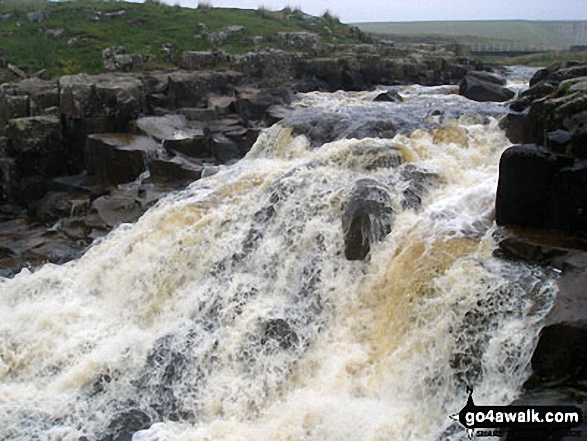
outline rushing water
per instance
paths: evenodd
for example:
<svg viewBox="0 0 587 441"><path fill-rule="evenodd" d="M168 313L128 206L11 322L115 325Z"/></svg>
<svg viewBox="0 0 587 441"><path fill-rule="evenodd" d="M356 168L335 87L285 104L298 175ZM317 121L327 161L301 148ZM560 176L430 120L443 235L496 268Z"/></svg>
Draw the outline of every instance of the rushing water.
<svg viewBox="0 0 587 441"><path fill-rule="evenodd" d="M466 436L462 428L447 417L465 404L468 385L474 388L477 404L506 404L515 398L526 375L539 324L553 296L553 279L538 268L494 258L494 203L499 155L508 145L495 120L503 111L502 106L474 103L453 94L454 88L401 87L404 103L372 103L375 92L304 95L290 121L267 130L244 160L165 198L133 225L122 225L78 260L62 266L47 265L32 274L26 271L0 284L0 439L98 440L113 432L136 432L132 440L461 440ZM388 193L394 213L391 233L372 248L366 261L346 261L341 213L357 180L372 178ZM331 121L340 137L361 129L361 125L389 123L398 134L389 139L338 139L319 146L316 121Z"/></svg>

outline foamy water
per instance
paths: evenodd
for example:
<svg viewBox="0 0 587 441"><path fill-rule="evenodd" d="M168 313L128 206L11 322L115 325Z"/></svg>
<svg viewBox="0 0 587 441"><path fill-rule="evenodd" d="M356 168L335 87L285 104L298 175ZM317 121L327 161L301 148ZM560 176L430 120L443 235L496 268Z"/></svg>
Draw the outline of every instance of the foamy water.
<svg viewBox="0 0 587 441"><path fill-rule="evenodd" d="M370 103L376 92L323 94L314 92L301 98L297 118L303 120L306 112L327 112L348 120L395 115L402 120L400 134L390 139L337 140L317 148L304 137L278 125L264 132L246 159L165 198L133 225L123 225L91 249L82 259L62 266L47 265L33 274L25 272L0 284L0 439L100 439L114 432L133 411L145 428L132 436L134 441L179 440L456 440L466 437L464 430L447 418L466 404L466 387L473 387L477 404L507 404L516 396L525 376L541 318L548 309L554 291L552 278L537 268L494 258L494 202L500 153L510 144L496 126L500 106L474 104L443 89L413 87L402 89L405 103ZM375 246L366 261L346 261L341 215L356 181L366 178L375 179L389 195L394 213L392 232ZM426 175L418 189L421 205L404 203L410 169ZM385 167L371 167L378 154L394 160ZM440 116L430 114L436 107L444 110Z"/></svg>

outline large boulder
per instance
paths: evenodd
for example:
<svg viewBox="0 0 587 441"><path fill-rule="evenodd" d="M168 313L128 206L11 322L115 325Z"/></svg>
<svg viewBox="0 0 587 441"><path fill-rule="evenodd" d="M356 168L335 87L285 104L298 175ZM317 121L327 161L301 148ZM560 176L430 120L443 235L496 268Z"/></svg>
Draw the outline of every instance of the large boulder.
<svg viewBox="0 0 587 441"><path fill-rule="evenodd" d="M150 138L125 134L111 134L95 134L88 136L85 152L85 159L86 169L89 174L97 177L104 183L108 185L116 185L136 180L147 168L149 157L155 156L160 145Z"/></svg>
<svg viewBox="0 0 587 441"><path fill-rule="evenodd" d="M356 183L343 209L342 223L345 245L345 257L349 260L364 260L370 252L371 246L380 241L391 232L393 217L393 210L391 206L391 200L388 193L384 187L376 181L371 179L362 179Z"/></svg>
<svg viewBox="0 0 587 441"><path fill-rule="evenodd" d="M484 81L468 74L461 82L459 86L459 94L471 100L481 102L504 102L510 100L515 96L515 92L492 82Z"/></svg>
<svg viewBox="0 0 587 441"><path fill-rule="evenodd" d="M572 167L573 159L563 155L553 153L544 148L534 145L519 145L507 149L502 155L499 168L499 178L496 199L496 221L498 225L545 228L553 227L558 216L554 211L554 204L561 190L555 190L554 186L555 180L560 180L560 174L562 170Z"/></svg>

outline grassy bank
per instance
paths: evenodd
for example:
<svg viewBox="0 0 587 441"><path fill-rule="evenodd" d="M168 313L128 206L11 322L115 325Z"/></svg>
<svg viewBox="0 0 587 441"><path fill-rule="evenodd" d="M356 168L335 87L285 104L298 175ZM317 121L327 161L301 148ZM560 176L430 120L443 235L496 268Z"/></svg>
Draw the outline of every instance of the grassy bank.
<svg viewBox="0 0 587 441"><path fill-rule="evenodd" d="M83 72L94 74L104 71L101 50L119 44L126 48L126 52L154 56L143 68L160 68L171 67L178 62L183 50L208 50L214 48L207 36L232 25L245 26L246 32L231 34L221 48L232 54L254 49L253 36L267 37L282 32L313 32L321 34L323 43L348 43L348 27L332 17L311 17L297 10L270 11L264 10L247 10L203 7L195 9L164 5L157 2L148 0L144 3L108 2L93 0L79 0L70 2L37 4L19 3L0 3L0 46L7 62L13 63L29 73L46 68L53 76L58 75ZM1 69L5 81L14 78L6 69ZM26 14L44 11L39 20ZM261 47L280 47L275 43L261 43ZM164 45L171 49L171 53L165 53Z"/></svg>

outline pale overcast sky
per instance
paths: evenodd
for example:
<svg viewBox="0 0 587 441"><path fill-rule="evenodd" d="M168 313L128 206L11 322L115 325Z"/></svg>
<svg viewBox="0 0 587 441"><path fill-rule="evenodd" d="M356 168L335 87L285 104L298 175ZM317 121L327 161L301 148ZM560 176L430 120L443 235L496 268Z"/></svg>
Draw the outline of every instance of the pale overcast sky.
<svg viewBox="0 0 587 441"><path fill-rule="evenodd" d="M456 20L524 19L533 20L587 20L587 0L411 0L281 0L205 0L215 6L254 9L262 5L274 10L281 9L285 6L300 7L303 11L313 15L320 15L327 9L340 17L343 22L378 21ZM179 4L189 7L196 7L199 0L163 0L169 4Z"/></svg>

